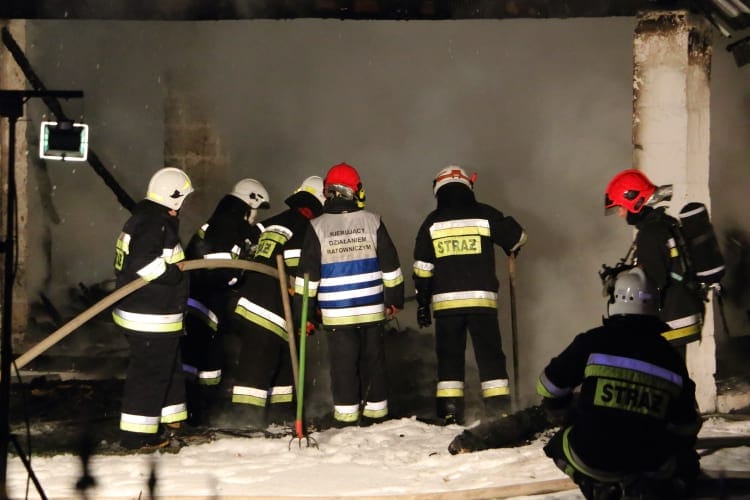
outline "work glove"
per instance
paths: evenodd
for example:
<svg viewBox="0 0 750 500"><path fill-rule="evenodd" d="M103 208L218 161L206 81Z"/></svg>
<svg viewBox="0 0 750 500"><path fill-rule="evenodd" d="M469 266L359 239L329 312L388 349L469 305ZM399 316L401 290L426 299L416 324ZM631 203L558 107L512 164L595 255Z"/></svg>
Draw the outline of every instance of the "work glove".
<svg viewBox="0 0 750 500"><path fill-rule="evenodd" d="M570 395L560 398L543 398L542 403L542 407L548 422L554 426L566 426L572 424L574 413L573 397L571 393Z"/></svg>
<svg viewBox="0 0 750 500"><path fill-rule="evenodd" d="M386 319L389 320L394 319L396 315L400 310L400 309L395 306L387 306L385 309Z"/></svg>
<svg viewBox="0 0 750 500"><path fill-rule="evenodd" d="M432 323L431 318L430 305L419 305L417 311L417 322L420 328L423 327L429 327Z"/></svg>
<svg viewBox="0 0 750 500"><path fill-rule="evenodd" d="M316 330L317 326L316 324L310 321L307 321L306 326L306 336L310 336L314 335Z"/></svg>

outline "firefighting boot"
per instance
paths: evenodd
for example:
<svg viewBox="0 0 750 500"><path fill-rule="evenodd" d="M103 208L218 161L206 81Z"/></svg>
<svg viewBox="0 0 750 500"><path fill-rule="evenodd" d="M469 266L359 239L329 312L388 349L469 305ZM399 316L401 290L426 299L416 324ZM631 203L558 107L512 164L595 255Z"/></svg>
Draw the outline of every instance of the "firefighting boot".
<svg viewBox="0 0 750 500"><path fill-rule="evenodd" d="M276 425L286 427L293 427L295 420L295 405L291 402L285 402L283 403L272 403L267 405L265 421L267 425Z"/></svg>
<svg viewBox="0 0 750 500"><path fill-rule="evenodd" d="M167 447L170 443L169 437L164 436L161 434L147 434L124 431L120 431L120 446L127 450L135 452L148 452Z"/></svg>
<svg viewBox="0 0 750 500"><path fill-rule="evenodd" d="M463 425L464 421L464 399L459 397L438 397L436 402L438 422L439 421L445 425L456 424Z"/></svg>
<svg viewBox="0 0 750 500"><path fill-rule="evenodd" d="M509 395L503 395L499 396L484 398L485 415L490 419L503 417L509 415L511 412L511 399Z"/></svg>

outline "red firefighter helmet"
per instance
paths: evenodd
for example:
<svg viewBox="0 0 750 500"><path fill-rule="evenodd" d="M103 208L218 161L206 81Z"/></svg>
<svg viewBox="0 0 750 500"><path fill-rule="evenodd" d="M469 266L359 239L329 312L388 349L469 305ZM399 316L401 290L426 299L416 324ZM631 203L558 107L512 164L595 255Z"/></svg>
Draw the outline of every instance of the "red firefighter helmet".
<svg viewBox="0 0 750 500"><path fill-rule="evenodd" d="M641 171L634 169L627 169L617 174L609 183L605 192L605 214L610 214L614 212L616 207L622 207L632 213L639 213L648 203L657 188Z"/></svg>
<svg viewBox="0 0 750 500"><path fill-rule="evenodd" d="M324 182L324 189L327 196L332 195L339 194L347 198L352 199L362 188L360 177L356 169L347 163L341 163L331 167L326 176Z"/></svg>

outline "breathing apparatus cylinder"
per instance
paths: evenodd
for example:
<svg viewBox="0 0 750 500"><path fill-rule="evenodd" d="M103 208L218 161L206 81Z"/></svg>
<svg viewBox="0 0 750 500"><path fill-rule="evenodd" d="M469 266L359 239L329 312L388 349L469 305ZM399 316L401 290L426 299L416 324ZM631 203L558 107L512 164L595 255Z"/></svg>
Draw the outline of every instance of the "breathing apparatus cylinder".
<svg viewBox="0 0 750 500"><path fill-rule="evenodd" d="M699 202L690 202L681 209L679 215L681 231L687 245L692 267L698 281L709 285L719 283L725 272L725 264L706 206Z"/></svg>

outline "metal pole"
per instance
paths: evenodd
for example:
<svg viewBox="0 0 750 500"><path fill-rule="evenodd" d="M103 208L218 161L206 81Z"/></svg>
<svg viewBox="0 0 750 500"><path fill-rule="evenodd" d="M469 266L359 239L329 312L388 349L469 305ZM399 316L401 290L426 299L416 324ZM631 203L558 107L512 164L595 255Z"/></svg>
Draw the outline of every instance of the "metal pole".
<svg viewBox="0 0 750 500"><path fill-rule="evenodd" d="M13 357L12 350L12 310L13 304L12 297L15 278L14 263L15 229L14 231L15 210L15 127L18 116L14 112L13 116L9 116L7 190L6 219L6 234L4 244L5 257L4 262L4 276L2 320L2 337L0 341L0 494L3 499L8 498L7 491L7 463L10 434L9 412L10 408L10 370Z"/></svg>
<svg viewBox="0 0 750 500"><path fill-rule="evenodd" d="M509 290L510 302L511 328L512 342L513 374L513 398L515 402L515 411L519 410L520 402L520 397L519 390L520 386L518 360L518 337L517 324L516 301L515 271L516 265L516 256L512 253L508 259Z"/></svg>

